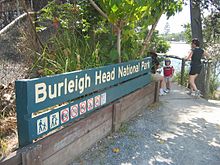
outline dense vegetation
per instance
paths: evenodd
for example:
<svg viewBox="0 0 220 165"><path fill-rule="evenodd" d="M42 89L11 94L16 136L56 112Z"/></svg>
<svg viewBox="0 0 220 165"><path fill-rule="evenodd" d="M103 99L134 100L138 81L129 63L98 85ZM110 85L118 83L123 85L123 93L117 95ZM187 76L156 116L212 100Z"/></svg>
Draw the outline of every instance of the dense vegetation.
<svg viewBox="0 0 220 165"><path fill-rule="evenodd" d="M136 1L129 1L125 0L119 1L111 1L107 2L102 0L92 1L81 0L73 3L58 3L54 1L51 2L39 12L39 16L37 22L37 31L48 29L53 23L53 28L56 29L56 34L50 38L44 47L42 53L38 53L39 55L34 66L36 68L39 75L46 75L66 72L81 69L96 67L108 64L137 59L146 56L148 49L155 47L158 52L166 52L169 48L169 44L156 32L154 27L162 14L167 14L167 18L181 10L182 0L157 1L157 3L148 0ZM153 27L149 30L147 27Z"/></svg>

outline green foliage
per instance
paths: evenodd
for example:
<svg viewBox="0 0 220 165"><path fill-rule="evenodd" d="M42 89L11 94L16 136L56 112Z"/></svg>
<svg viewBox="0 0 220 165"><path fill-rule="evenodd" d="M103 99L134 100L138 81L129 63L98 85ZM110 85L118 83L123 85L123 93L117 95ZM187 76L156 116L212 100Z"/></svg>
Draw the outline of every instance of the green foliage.
<svg viewBox="0 0 220 165"><path fill-rule="evenodd" d="M60 4L54 1L52 1L38 13L38 19L37 21L38 25L37 30L41 30L44 29L52 24L52 23L57 22L59 25L59 29L63 29L74 30L83 34L86 35L90 32L91 27L96 25L100 25L100 17L95 9L91 7L87 0L82 0L78 2L76 3L78 4L64 3Z"/></svg>
<svg viewBox="0 0 220 165"><path fill-rule="evenodd" d="M129 26L126 26L124 29L122 37L122 55L123 53L122 60L124 61L128 61L133 59L137 59L139 56L138 52L142 46L140 41L142 38L142 32L138 31L133 28Z"/></svg>
<svg viewBox="0 0 220 165"><path fill-rule="evenodd" d="M185 39L187 43L191 43L192 37L191 24L189 23L184 25L184 30L185 28L184 33Z"/></svg>
<svg viewBox="0 0 220 165"><path fill-rule="evenodd" d="M6 140L4 140L0 135L0 159L4 158L2 157L5 156L7 148L8 147L7 144Z"/></svg>
<svg viewBox="0 0 220 165"><path fill-rule="evenodd" d="M108 1L104 0L98 0L98 3L101 7L104 12L107 13L109 20L112 24L116 24L120 22L119 21L123 24L130 23L138 21L143 17L144 13L146 13L150 12L150 4L152 4L152 1L149 1L149 3L145 3L144 1L126 0L112 0Z"/></svg>
<svg viewBox="0 0 220 165"><path fill-rule="evenodd" d="M205 39L205 43L220 43L220 13L211 13L211 14L204 18L203 21L204 26L203 27L203 34Z"/></svg>
<svg viewBox="0 0 220 165"><path fill-rule="evenodd" d="M164 39L163 36L160 36L158 31L155 31L153 34L152 41L150 45L150 49L152 48L156 48L157 52L160 53L165 53L169 50L170 46L169 42Z"/></svg>
<svg viewBox="0 0 220 165"><path fill-rule="evenodd" d="M187 87L188 85L189 70L185 70L183 77L184 82L183 80L183 86ZM174 76L174 81L178 83L179 85L181 82L181 72L176 72Z"/></svg>
<svg viewBox="0 0 220 165"><path fill-rule="evenodd" d="M169 50L170 46L170 44L168 42L161 38L157 43L156 49L158 53L165 53Z"/></svg>
<svg viewBox="0 0 220 165"><path fill-rule="evenodd" d="M43 22L52 21L50 22L58 21L62 28L66 28L70 27L72 22L74 22L74 17L71 16L74 14L77 16L79 9L78 7L68 3L62 4L58 4L54 1L51 1L47 6L40 11L38 21L36 21L40 24ZM41 29L42 28L46 28L42 25L38 27L40 31ZM58 20L55 20L56 19Z"/></svg>
<svg viewBox="0 0 220 165"><path fill-rule="evenodd" d="M128 123L122 123L122 124L118 131L119 133L124 134L128 132L129 127Z"/></svg>
<svg viewBox="0 0 220 165"><path fill-rule="evenodd" d="M56 34L46 45L41 57L37 58L35 66L41 75L53 74L99 66L118 62L118 53L116 47L117 36L116 35L116 27L121 28L122 32L121 43L122 49L122 61L127 61L139 58L139 52L142 46L142 42L146 35L146 31L147 27L155 22L159 18L162 13L167 13L168 17L181 9L181 0L158 1L150 0L121 0L123 1L113 0L109 1L103 0L97 0L95 1L108 16L110 20L105 20L90 4L87 0L83 0L79 1L74 1L74 4L68 3L58 3L55 1L50 2L49 4L38 13L37 28L39 30L45 29L57 23L59 24ZM170 46L163 39L155 35L155 42L160 52L166 52Z"/></svg>
<svg viewBox="0 0 220 165"><path fill-rule="evenodd" d="M128 39L129 37L133 37L137 39L136 41L137 44L133 43L134 39L130 39L130 40L132 44L135 48L140 48L140 45L138 41L144 40L142 39L144 38L136 37L135 33L131 33L135 28L140 27L140 28L145 30L145 33L148 26L154 24L160 17L163 13L166 13L167 17L174 15L174 14L182 9L182 1L180 0L157 1L151 0L120 0L122 1L114 0L107 1L105 0L97 0L97 2L102 9L107 15L110 23L111 23L118 28L119 28L124 31L123 32L122 43L123 46L128 45ZM129 58L129 56L125 50L129 50L123 48L122 52L126 54L123 54L123 59L125 60ZM164 42L160 45L167 46ZM126 30L129 25L130 29ZM162 50L162 48L159 48L163 51L167 50L166 49ZM146 33L144 37L145 39Z"/></svg>
<svg viewBox="0 0 220 165"><path fill-rule="evenodd" d="M212 97L218 87L220 86L220 69L219 71L220 65L220 22L220 12L219 14L220 9L216 9L215 6L214 2L211 7L210 5L209 7L212 8L212 11L207 17L203 18L203 31L204 45L206 49L207 52L212 60L212 65L211 72L212 76L210 82L210 94Z"/></svg>
<svg viewBox="0 0 220 165"><path fill-rule="evenodd" d="M220 7L219 9L220 3L220 1L218 0L192 0L192 3L193 5L196 4L194 5L199 4L200 6L202 14L203 12L204 14L205 10L210 10L211 8L211 10L216 12L220 12Z"/></svg>
<svg viewBox="0 0 220 165"><path fill-rule="evenodd" d="M213 76L210 80L210 94L212 98L214 98L214 94L216 90L220 85L220 81Z"/></svg>
<svg viewBox="0 0 220 165"><path fill-rule="evenodd" d="M37 67L39 73L43 75L48 75L68 72L81 69L85 69L95 67L101 66L100 55L99 57L100 46L98 42L94 50L92 46L91 47L90 41L84 38L85 37L79 38L75 33L71 33L71 32L67 30L64 30L55 37L50 40L41 56L37 60L35 66L36 67Z"/></svg>

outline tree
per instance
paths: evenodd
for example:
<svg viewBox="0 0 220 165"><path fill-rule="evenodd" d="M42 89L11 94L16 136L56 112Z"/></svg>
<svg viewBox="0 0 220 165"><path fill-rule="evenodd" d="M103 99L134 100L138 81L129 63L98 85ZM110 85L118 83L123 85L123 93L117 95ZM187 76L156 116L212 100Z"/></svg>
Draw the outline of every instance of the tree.
<svg viewBox="0 0 220 165"><path fill-rule="evenodd" d="M214 92L220 84L220 78L219 80L220 74L220 69L219 71L220 65L220 23L220 14L218 11L214 10L208 16L204 18L203 22L203 26L204 42L208 53L211 57L212 61L212 65L211 72L212 73L210 81L210 92L211 94L214 93Z"/></svg>
<svg viewBox="0 0 220 165"><path fill-rule="evenodd" d="M149 5L149 3L145 3L142 1L130 1L126 0L116 1L111 1L107 2L104 0L97 0L97 4L92 0L90 0L90 2L97 10L100 14L104 17L113 25L113 29L116 31L117 39L118 63L119 61L119 64L122 60L121 59L121 36L123 28L128 24L130 24L134 26L137 21L138 21L144 16L145 12L149 12L150 8L150 4L152 4L152 1ZM100 7L97 5L99 3Z"/></svg>
<svg viewBox="0 0 220 165"><path fill-rule="evenodd" d="M219 43L220 39L220 13L218 12L216 12L212 11L210 15L209 15L203 19L203 29L204 27L203 33L205 40L205 42L206 44L211 43Z"/></svg>
<svg viewBox="0 0 220 165"><path fill-rule="evenodd" d="M170 31L170 26L168 22L166 22L164 29L164 34L167 35Z"/></svg>
<svg viewBox="0 0 220 165"><path fill-rule="evenodd" d="M198 38L201 44L201 47L203 43L202 26L201 11L200 6L200 2L197 0L190 0L190 8L191 22L192 38Z"/></svg>
<svg viewBox="0 0 220 165"><path fill-rule="evenodd" d="M100 14L108 20L113 26L116 30L117 34L117 47L119 59L118 61L121 62L121 36L123 29L126 25L133 26L131 27L136 28L139 23L140 26L140 22L146 24L142 27L146 27L148 33L144 40L142 49L140 55L141 56L143 55L147 47L158 22L160 18L163 13L166 13L168 17L174 14L181 9L182 4L182 0L174 0L162 1L164 0L156 1L148 0L136 1L132 0L110 1L108 2L104 0L98 0L95 2L92 0L90 0L90 3L98 10ZM148 25L152 25L151 29L148 31Z"/></svg>
<svg viewBox="0 0 220 165"><path fill-rule="evenodd" d="M192 39L191 25L190 23L186 24L184 26L184 36L187 43L190 43Z"/></svg>
<svg viewBox="0 0 220 165"><path fill-rule="evenodd" d="M219 13L220 11L220 1L218 0L190 0L190 6L191 18L191 22L192 38L198 38L200 40L201 44L203 44L203 40L202 25L202 17L205 10L210 10L212 14L213 13ZM212 20L214 24L215 21L216 23L215 17L216 19L215 15ZM216 27L218 26L214 26L212 27Z"/></svg>
<svg viewBox="0 0 220 165"><path fill-rule="evenodd" d="M67 3L58 4L53 1L51 2L39 12L39 25L50 25L54 23L59 24L54 36L49 42L45 49L43 59L46 62L39 62L42 64L49 64L46 66L40 66L46 71L45 74L52 74L60 72L71 71L75 69L82 69L109 64L136 59L137 59L143 56L138 53L141 49L144 55L145 49L149 46L149 42L159 19L162 14L166 13L168 17L177 12L181 7L181 0L170 0L165 2L161 0L156 2L152 0L130 0L117 1L91 0L89 4L87 0L74 0L74 3L66 2ZM160 51L167 51L168 45L161 40L157 40L160 46L156 45ZM151 30L147 30L149 26L151 26ZM116 42L117 44L117 51L116 48Z"/></svg>

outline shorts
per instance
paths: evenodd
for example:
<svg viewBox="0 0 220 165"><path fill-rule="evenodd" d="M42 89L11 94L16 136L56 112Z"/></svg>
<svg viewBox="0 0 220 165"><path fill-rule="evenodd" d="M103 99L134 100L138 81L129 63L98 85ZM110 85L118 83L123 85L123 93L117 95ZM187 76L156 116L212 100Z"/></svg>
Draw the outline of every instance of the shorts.
<svg viewBox="0 0 220 165"><path fill-rule="evenodd" d="M193 75L200 74L200 73L202 69L202 65L191 65L189 75Z"/></svg>
<svg viewBox="0 0 220 165"><path fill-rule="evenodd" d="M158 73L154 73L156 74L151 74L152 76L152 80L155 81L159 81L163 80L163 76Z"/></svg>
<svg viewBox="0 0 220 165"><path fill-rule="evenodd" d="M164 77L165 82L171 82L172 81L172 77L168 76L169 77Z"/></svg>

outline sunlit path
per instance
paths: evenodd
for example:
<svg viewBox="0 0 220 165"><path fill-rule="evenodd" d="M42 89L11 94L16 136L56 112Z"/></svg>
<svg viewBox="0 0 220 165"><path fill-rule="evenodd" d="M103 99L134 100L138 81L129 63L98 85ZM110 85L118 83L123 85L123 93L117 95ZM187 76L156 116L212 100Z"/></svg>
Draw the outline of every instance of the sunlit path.
<svg viewBox="0 0 220 165"><path fill-rule="evenodd" d="M175 84L173 84L171 93L165 96L160 97L160 104L152 107L149 107L143 112L123 126L117 133L109 136L96 144L85 153L72 164L89 164L134 165L182 165L216 165L220 164L220 114L220 108L219 104L211 103L201 98L196 99L186 94L186 89ZM114 149L118 149L116 153Z"/></svg>

